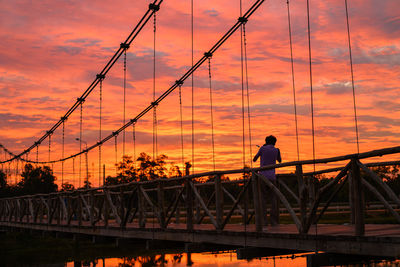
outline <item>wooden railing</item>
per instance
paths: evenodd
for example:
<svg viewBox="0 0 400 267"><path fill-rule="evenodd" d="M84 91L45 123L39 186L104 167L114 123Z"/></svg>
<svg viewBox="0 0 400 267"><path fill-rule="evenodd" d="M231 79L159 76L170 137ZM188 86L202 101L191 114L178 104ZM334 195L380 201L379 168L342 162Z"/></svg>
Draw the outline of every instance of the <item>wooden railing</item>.
<svg viewBox="0 0 400 267"><path fill-rule="evenodd" d="M351 216L348 221L355 225L355 235L362 236L365 231L365 211L364 190L370 191L384 206L400 224L400 215L396 207L400 207L400 197L375 173L367 167L376 166L399 165L400 161L363 164L360 159L399 153L400 147L394 147L357 154L324 159L290 162L258 168L247 168L235 170L209 172L181 177L140 182L133 182L126 184L66 192L33 195L0 199L0 221L30 224L43 224L76 227L103 227L167 229L176 228L192 231L199 225L208 225L209 229L223 231L227 224L255 224L255 231L263 231L266 209L265 200L271 192L285 208L300 233L308 233L311 226L319 221L336 196L343 188L345 184L349 183L349 207ZM297 169L294 174L278 175L277 184L262 176L259 171L292 166ZM313 164L322 164L340 161L346 162L341 167L308 173L303 173L303 166ZM315 174L335 172L335 178L325 185L319 188L315 186ZM241 180L223 181L223 177L228 174L242 174ZM295 186L286 184L289 179L295 179ZM200 178L213 178L204 183L199 182Z"/></svg>

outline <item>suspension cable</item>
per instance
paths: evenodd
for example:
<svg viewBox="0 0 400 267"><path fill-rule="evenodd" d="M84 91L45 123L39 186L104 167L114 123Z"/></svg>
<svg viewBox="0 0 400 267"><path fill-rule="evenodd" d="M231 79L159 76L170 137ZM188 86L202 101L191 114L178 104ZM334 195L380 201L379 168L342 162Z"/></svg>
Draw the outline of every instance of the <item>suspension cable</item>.
<svg viewBox="0 0 400 267"><path fill-rule="evenodd" d="M150 19L153 13L159 10L161 4L164 0L155 0L149 4L149 8L142 17L129 35L126 39L124 43L130 45L139 34L144 27ZM80 98L81 99L85 100L95 88L100 81L96 78L89 86L73 105L69 108L64 117L67 118L78 108L81 102ZM48 132L55 132L56 129L61 126L63 120L59 120L50 130L37 141L32 145L21 153L17 155L13 153L13 157L8 160L9 161L19 158L26 153L32 150L36 146L41 143L49 136ZM119 48L101 71L101 74L106 75L111 69L120 57L121 57L123 50Z"/></svg>
<svg viewBox="0 0 400 267"><path fill-rule="evenodd" d="M192 174L196 173L195 172L195 153L195 134L194 129L195 131L194 122L194 74L192 71L191 76L191 92L192 96L191 101L192 114L191 119L192 131L191 133L192 137L191 141L192 141L192 170ZM191 0L191 65L192 63L191 67L193 70L194 62L194 4L193 0Z"/></svg>
<svg viewBox="0 0 400 267"><path fill-rule="evenodd" d="M297 154L297 158L298 162L300 160L299 143L298 124L297 109L296 94L295 83L294 64L293 49L292 36L291 23L290 8L290 4L289 0L287 0L287 9L288 21L289 41L290 46L291 66L292 85L293 95L293 104L294 108L295 126L296 138Z"/></svg>
<svg viewBox="0 0 400 267"><path fill-rule="evenodd" d="M241 96L242 126L242 159L243 167L245 167L246 163L246 152L245 131L245 96L244 75L244 58L243 37L243 30L244 24L242 24L240 28L240 50L241 80ZM242 1L240 0L240 18L242 14Z"/></svg>
<svg viewBox="0 0 400 267"><path fill-rule="evenodd" d="M183 121L183 117L182 100L182 88L181 90L182 85L180 83L179 88L179 98L180 116L181 140L181 150L182 166L182 170L184 173L185 169L184 150L184 142Z"/></svg>
<svg viewBox="0 0 400 267"><path fill-rule="evenodd" d="M123 70L124 74L123 89L123 124L127 123L126 122L126 78L127 62L126 47L124 50L124 55ZM123 135L123 157L125 154L125 140L126 135L125 130L124 128Z"/></svg>
<svg viewBox="0 0 400 267"><path fill-rule="evenodd" d="M51 134L49 135L48 144L48 160L50 163L51 159ZM18 163L18 160L17 161Z"/></svg>
<svg viewBox="0 0 400 267"><path fill-rule="evenodd" d="M244 45L243 43L244 48L244 52L245 72L246 89L247 101L247 108L248 124L249 144L250 164L251 169L253 165L252 156L253 152L252 151L252 138L251 123L251 119L250 100L249 84L248 75L248 67L247 52L247 48L246 29L246 24L243 24L243 39Z"/></svg>
<svg viewBox="0 0 400 267"><path fill-rule="evenodd" d="M118 169L118 152L117 141L117 137L119 136L115 135L114 139L115 137L115 167L116 175L117 177Z"/></svg>
<svg viewBox="0 0 400 267"><path fill-rule="evenodd" d="M309 0L307 0L307 7L308 37L308 44L309 64L309 71L310 91L311 109L312 129L312 141L313 157L314 165L313 163L314 171L314 173L316 168L315 161L316 157L315 146L315 136L314 115L314 108L313 89L312 68L312 64L311 43L311 34L310 21Z"/></svg>
<svg viewBox="0 0 400 267"><path fill-rule="evenodd" d="M136 156L136 128L135 130L136 126L136 122L132 124L132 130L133 144L134 152L133 150L134 156L134 167L136 171L136 159L137 161Z"/></svg>
<svg viewBox="0 0 400 267"><path fill-rule="evenodd" d="M64 145L65 147L65 122L63 119L62 130L62 158L64 158L64 154L65 150ZM62 161L61 164L62 169L61 182L61 186L63 185L64 181L64 161Z"/></svg>
<svg viewBox="0 0 400 267"><path fill-rule="evenodd" d="M102 142L101 144L102 136L102 111L103 85L104 76L100 76L99 97L99 142L98 161L98 167L99 173L98 172L99 187L100 185L101 178L102 154Z"/></svg>
<svg viewBox="0 0 400 267"><path fill-rule="evenodd" d="M79 187L81 187L82 168L82 144L83 126L82 128L83 120L83 103L81 100L80 105L80 129L79 146L80 151L79 164Z"/></svg>
<svg viewBox="0 0 400 267"><path fill-rule="evenodd" d="M208 66L209 82L209 86L210 104L210 108L211 126L211 130L212 148L213 168L214 172L216 168L215 157L215 148L214 133L214 129L213 110L212 91L212 85L211 66L211 59L212 55L210 54L208 54Z"/></svg>
<svg viewBox="0 0 400 267"><path fill-rule="evenodd" d="M357 153L359 153L359 140L358 123L357 118L356 99L355 89L354 74L353 68L352 51L351 42L350 27L349 22L348 7L347 0L345 0L345 9L346 13L347 31L348 39L349 53L349 57L351 73L352 86L353 100L354 117L355 127L356 140L357 148Z"/></svg>
<svg viewBox="0 0 400 267"><path fill-rule="evenodd" d="M156 91L156 30L157 26L156 21L156 12L154 12L153 15L154 20L153 21L153 103L155 103L156 97L155 99ZM153 112L153 160L156 160L158 152L157 149L157 105L154 105Z"/></svg>
<svg viewBox="0 0 400 267"><path fill-rule="evenodd" d="M114 132L112 132L118 134L131 125L136 121L137 121L150 111L176 89L178 86L176 83L172 85L165 91L153 102L133 118ZM244 22L239 20L213 45L208 52L212 53L216 52L240 27ZM193 72L197 70L207 59L207 57L203 56L195 63L193 67L188 70L181 76L179 80L183 82L191 76ZM256 0L250 8L244 13L243 18L247 19L263 4L265 0ZM57 162L75 157L81 155L84 151L69 156L63 159L54 160L51 163ZM103 144L113 138L115 134L110 134L102 139ZM99 146L98 142L87 148L87 152ZM48 163L44 161L39 163L41 164ZM11 159L7 161L11 161Z"/></svg>
<svg viewBox="0 0 400 267"><path fill-rule="evenodd" d="M311 36L310 17L309 0L307 0L307 15L308 35L308 43L309 61L309 65L310 85L310 90L311 106L312 126L312 138L313 158L313 167L314 173L316 170L316 166L315 161L316 157L315 148L315 139L314 118L314 112L313 91L312 70L312 64L311 43ZM315 236L318 236L318 222L316 222L315 231ZM317 239L315 239L315 248L317 254L318 252L318 246ZM315 177L312 182L315 183Z"/></svg>

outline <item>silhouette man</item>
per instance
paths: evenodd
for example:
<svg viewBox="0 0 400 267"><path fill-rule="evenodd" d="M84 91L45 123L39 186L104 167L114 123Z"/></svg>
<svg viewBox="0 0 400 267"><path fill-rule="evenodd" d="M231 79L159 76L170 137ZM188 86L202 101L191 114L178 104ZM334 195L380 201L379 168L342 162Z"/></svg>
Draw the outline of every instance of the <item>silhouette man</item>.
<svg viewBox="0 0 400 267"><path fill-rule="evenodd" d="M275 136L271 135L265 138L265 144L259 149L258 153L254 157L253 161L256 162L259 157L261 157L260 162L260 167L277 164L276 163L277 160L280 164L282 162L281 155L279 148L276 148L275 145L277 140ZM260 186L262 199L261 203L264 216L263 217L264 225L267 225L267 202L271 202L270 218L271 216L271 225L276 225L279 221L279 210L277 197L275 193L271 189L266 186L264 182L260 182ZM259 172L266 178L272 183L276 186L276 180L275 169L265 170Z"/></svg>

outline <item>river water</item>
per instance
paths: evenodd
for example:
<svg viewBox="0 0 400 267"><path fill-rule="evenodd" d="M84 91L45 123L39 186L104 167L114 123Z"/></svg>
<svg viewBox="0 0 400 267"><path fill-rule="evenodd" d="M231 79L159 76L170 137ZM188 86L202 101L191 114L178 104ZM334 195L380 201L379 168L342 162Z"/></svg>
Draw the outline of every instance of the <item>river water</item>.
<svg viewBox="0 0 400 267"><path fill-rule="evenodd" d="M277 266L288 267L307 266L307 256L312 254L297 254L276 256L270 257L256 258L249 260L238 260L234 251L232 252L214 253L195 253L165 254L148 256L130 257L119 258L97 259L90 262L69 262L64 265L68 267L86 266L129 267L165 266L183 267L184 266L207 267L217 266L222 267L273 267ZM336 265L339 266L400 266L400 260L370 260L364 260L352 261L351 263ZM333 265L325 265L328 266L335 266Z"/></svg>

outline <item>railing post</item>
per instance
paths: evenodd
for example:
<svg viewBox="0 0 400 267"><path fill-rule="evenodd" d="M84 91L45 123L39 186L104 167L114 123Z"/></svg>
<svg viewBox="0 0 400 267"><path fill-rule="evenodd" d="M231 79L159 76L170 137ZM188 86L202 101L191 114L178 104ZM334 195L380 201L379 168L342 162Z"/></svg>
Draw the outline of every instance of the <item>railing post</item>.
<svg viewBox="0 0 400 267"><path fill-rule="evenodd" d="M81 192L79 192L78 195L77 199L78 203L78 225L81 226L82 226L82 217L83 207L82 207L83 205L82 200L80 196Z"/></svg>
<svg viewBox="0 0 400 267"><path fill-rule="evenodd" d="M107 193L106 190L108 189L103 189L104 206L104 225L107 229L108 228L108 224L109 216L110 209L107 197Z"/></svg>
<svg viewBox="0 0 400 267"><path fill-rule="evenodd" d="M299 199L300 212L301 220L301 233L305 233L306 229L307 211L307 193L305 183L304 185L303 172L302 165L296 165L296 175L298 183Z"/></svg>
<svg viewBox="0 0 400 267"><path fill-rule="evenodd" d="M180 212L179 201L178 199L177 207L175 211L175 222L176 224L180 224ZM179 194L179 192L175 192L177 193L178 196Z"/></svg>
<svg viewBox="0 0 400 267"><path fill-rule="evenodd" d="M354 202L355 204L354 195L354 189L353 182L352 173L350 170L348 173L349 192L349 200L350 218L350 223L354 225L355 223L355 211Z"/></svg>
<svg viewBox="0 0 400 267"><path fill-rule="evenodd" d="M215 195L216 215L216 219L218 227L218 230L221 230L221 228L223 220L223 198L221 180L221 176L219 175L215 175L214 179L215 189Z"/></svg>
<svg viewBox="0 0 400 267"><path fill-rule="evenodd" d="M191 181L188 177L185 182L186 192L186 222L188 232L193 230L193 193L190 185Z"/></svg>
<svg viewBox="0 0 400 267"><path fill-rule="evenodd" d="M144 199L142 191L142 186L140 185L138 185L138 193L139 217L139 226L140 228L144 228L146 223L145 212L145 206Z"/></svg>
<svg viewBox="0 0 400 267"><path fill-rule="evenodd" d="M255 217L256 231L258 232L262 232L263 222L263 218L265 215L263 214L262 207L260 201L260 184L261 184L259 179L258 176L253 173L251 178L252 180L253 201L254 205Z"/></svg>
<svg viewBox="0 0 400 267"><path fill-rule="evenodd" d="M157 194L159 218L160 224L160 228L164 229L166 227L165 224L165 215L164 206L165 208L164 201L164 186L162 180L159 180L157 186Z"/></svg>
<svg viewBox="0 0 400 267"><path fill-rule="evenodd" d="M364 213L365 213L364 208L364 197L361 179L360 170L359 166L357 164L357 159L352 159L351 162L351 175L353 187L354 205L355 232L355 235L359 236L363 236L365 234Z"/></svg>

